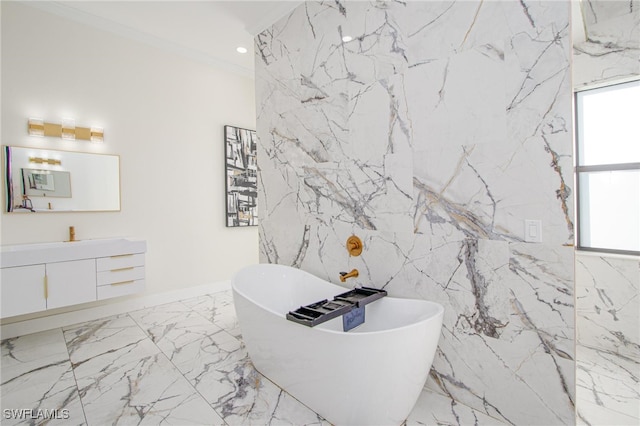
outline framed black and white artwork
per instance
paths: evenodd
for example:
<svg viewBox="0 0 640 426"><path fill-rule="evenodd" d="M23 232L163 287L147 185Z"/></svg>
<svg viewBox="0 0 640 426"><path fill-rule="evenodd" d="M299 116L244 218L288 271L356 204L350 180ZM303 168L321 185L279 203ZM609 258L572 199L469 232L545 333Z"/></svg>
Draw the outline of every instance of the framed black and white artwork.
<svg viewBox="0 0 640 426"><path fill-rule="evenodd" d="M258 225L257 192L256 131L227 125L224 128L226 167L226 226L231 227L254 226Z"/></svg>

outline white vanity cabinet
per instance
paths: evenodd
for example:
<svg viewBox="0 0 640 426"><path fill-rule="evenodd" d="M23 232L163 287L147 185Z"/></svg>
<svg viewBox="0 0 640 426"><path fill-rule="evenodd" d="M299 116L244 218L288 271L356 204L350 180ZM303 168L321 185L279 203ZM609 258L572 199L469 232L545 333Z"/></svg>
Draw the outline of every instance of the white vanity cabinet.
<svg viewBox="0 0 640 426"><path fill-rule="evenodd" d="M41 311L46 309L46 297L45 268L44 264L36 265L2 268L0 272L0 283L1 287L0 302L0 312L1 318Z"/></svg>
<svg viewBox="0 0 640 426"><path fill-rule="evenodd" d="M3 268L1 270L0 291L1 305L0 316L6 317L30 313L92 301L96 300L96 264L94 258L76 261L59 262L43 264Z"/></svg>
<svg viewBox="0 0 640 426"><path fill-rule="evenodd" d="M136 293L144 290L146 241L140 240L126 239L87 240L75 242L33 244L10 246L2 246L0 286L0 317L3 318Z"/></svg>
<svg viewBox="0 0 640 426"><path fill-rule="evenodd" d="M47 309L50 309L67 306L88 302L96 300L96 268L94 259L84 259L84 260L50 263L46 265L47 299Z"/></svg>
<svg viewBox="0 0 640 426"><path fill-rule="evenodd" d="M144 279L145 275L144 264L144 254L129 254L97 259L97 300L135 293L144 290Z"/></svg>

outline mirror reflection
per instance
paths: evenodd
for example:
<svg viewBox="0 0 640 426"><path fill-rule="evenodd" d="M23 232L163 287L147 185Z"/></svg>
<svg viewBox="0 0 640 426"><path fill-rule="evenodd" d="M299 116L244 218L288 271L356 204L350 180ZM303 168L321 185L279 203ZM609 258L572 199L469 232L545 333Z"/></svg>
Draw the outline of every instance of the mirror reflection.
<svg viewBox="0 0 640 426"><path fill-rule="evenodd" d="M47 197L71 198L71 188L70 173L65 171L57 171L41 169L32 169L22 168L22 180L26 195L30 197L36 196Z"/></svg>
<svg viewBox="0 0 640 426"><path fill-rule="evenodd" d="M120 211L119 155L110 155L49 150L10 146L3 146L6 212L50 212L73 211Z"/></svg>

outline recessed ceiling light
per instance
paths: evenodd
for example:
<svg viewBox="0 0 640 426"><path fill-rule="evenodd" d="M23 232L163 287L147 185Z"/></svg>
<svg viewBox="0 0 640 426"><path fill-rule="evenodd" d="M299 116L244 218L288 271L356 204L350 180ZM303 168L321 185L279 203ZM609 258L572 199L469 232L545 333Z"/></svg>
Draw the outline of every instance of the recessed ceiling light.
<svg viewBox="0 0 640 426"><path fill-rule="evenodd" d="M342 37L342 41L346 43L347 42L349 42L353 40L353 37L347 35Z"/></svg>
<svg viewBox="0 0 640 426"><path fill-rule="evenodd" d="M242 53L247 53L247 48L243 47L237 47L237 52Z"/></svg>

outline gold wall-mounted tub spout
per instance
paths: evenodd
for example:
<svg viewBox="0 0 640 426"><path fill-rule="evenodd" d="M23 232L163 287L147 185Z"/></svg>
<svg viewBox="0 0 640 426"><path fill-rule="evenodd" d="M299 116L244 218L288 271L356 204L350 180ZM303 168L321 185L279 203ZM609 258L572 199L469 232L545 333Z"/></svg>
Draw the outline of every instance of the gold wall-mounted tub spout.
<svg viewBox="0 0 640 426"><path fill-rule="evenodd" d="M362 242L358 236L352 235L347 240L346 247L348 251L351 256L358 256L362 253L363 247Z"/></svg>
<svg viewBox="0 0 640 426"><path fill-rule="evenodd" d="M340 272L340 276L339 278L341 282L346 282L346 279L354 277L353 278L360 276L359 275L359 273L357 269L354 269L348 273L344 272Z"/></svg>

